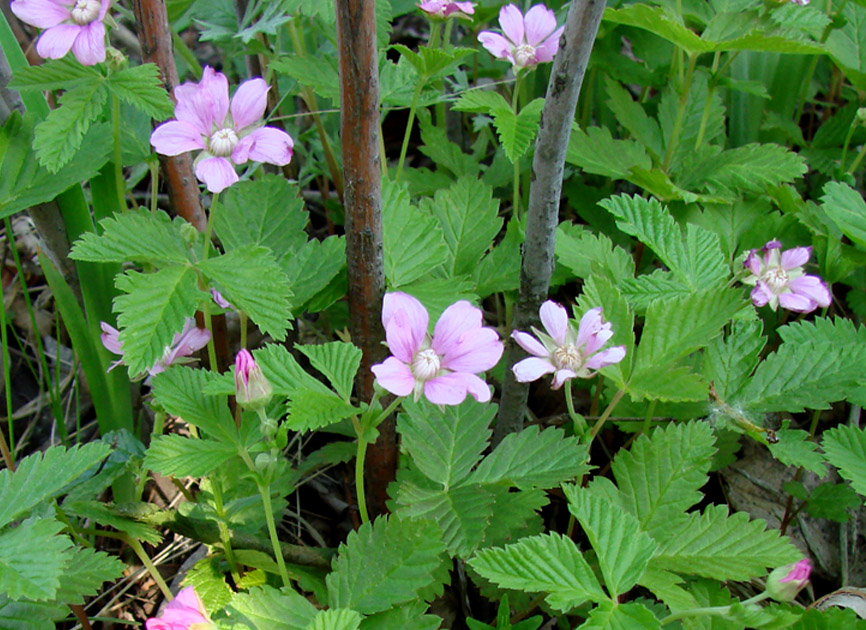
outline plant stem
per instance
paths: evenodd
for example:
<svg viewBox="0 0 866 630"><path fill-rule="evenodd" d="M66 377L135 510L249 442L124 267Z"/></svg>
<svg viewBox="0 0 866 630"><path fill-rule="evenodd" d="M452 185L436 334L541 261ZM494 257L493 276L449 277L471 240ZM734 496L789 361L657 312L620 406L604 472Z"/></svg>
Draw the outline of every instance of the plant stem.
<svg viewBox="0 0 866 630"><path fill-rule="evenodd" d="M682 611L669 615L661 620L661 625L666 625L674 621L688 617L711 616L718 616L727 614L731 610L732 606L729 605L725 606L697 608ZM771 596L766 591L739 603L743 606L746 606L760 602Z"/></svg>
<svg viewBox="0 0 866 630"><path fill-rule="evenodd" d="M120 210L124 212L128 209L126 203L126 184L123 174L121 132L120 125L120 105L119 98L112 92L111 100L113 147L113 157L117 192L117 196L121 204Z"/></svg>
<svg viewBox="0 0 866 630"><path fill-rule="evenodd" d="M574 406L572 392L572 380L570 379L565 381L565 397L568 413L574 424L577 435L581 437L585 434L587 427L585 419L581 415L576 413Z"/></svg>
<svg viewBox="0 0 866 630"><path fill-rule="evenodd" d="M159 163L155 161L150 164L151 188L151 200L150 209L152 214L156 214L158 207L157 200L159 173Z"/></svg>
<svg viewBox="0 0 866 630"><path fill-rule="evenodd" d="M290 587L290 582L277 533L273 512L270 499L270 491L269 484L257 483L262 498L270 539L273 547L275 558L277 562L281 578L285 587Z"/></svg>
<svg viewBox="0 0 866 630"><path fill-rule="evenodd" d="M850 167L847 169L847 173L852 174L856 171L860 164L866 154L866 143L864 143Z"/></svg>
<svg viewBox="0 0 866 630"><path fill-rule="evenodd" d="M363 438L363 430L357 417L352 416L352 422L357 434L358 440L355 470L355 481L357 500L362 523L370 522L366 502L364 482L364 464L368 442Z"/></svg>
<svg viewBox="0 0 866 630"><path fill-rule="evenodd" d="M644 434L648 434L650 429L652 420L657 404L658 400L652 400L649 405L646 412L643 425L641 432Z"/></svg>
<svg viewBox="0 0 866 630"><path fill-rule="evenodd" d="M210 370L214 372L219 372L214 341L214 333L210 310L211 300L209 296L205 299L202 311L206 329L211 333L207 344ZM205 231L204 246L202 257L203 262L207 260L210 252L213 223L213 218L218 207L219 193L214 193L208 218Z"/></svg>
<svg viewBox="0 0 866 630"><path fill-rule="evenodd" d="M415 114L422 90L426 81L426 77L420 77L414 93L408 116L408 118L395 177L395 181L399 181L401 176L407 152L411 134L414 122Z"/></svg>
<svg viewBox="0 0 866 630"><path fill-rule="evenodd" d="M7 322L5 302L0 295L0 338L2 350L2 360L7 421L9 436L9 441L14 451L14 432L11 377L11 362L9 352ZM14 459L1 428L0 429L0 449L7 468L11 471L15 471ZM10 238L11 233L7 231L7 238L11 244L14 237Z"/></svg>
<svg viewBox="0 0 866 630"><path fill-rule="evenodd" d="M166 598L170 601L173 599L173 595L157 569L145 551L138 539L128 534L121 534L122 537L137 555Z"/></svg>
<svg viewBox="0 0 866 630"><path fill-rule="evenodd" d="M678 144L682 129L686 106L688 102L692 78L695 68L697 59L697 55L690 55L687 72L681 86L681 90L674 126L668 143L663 165L663 170L667 171L669 167Z"/></svg>
<svg viewBox="0 0 866 630"><path fill-rule="evenodd" d="M224 508L222 490L219 480L214 474L210 479L220 538L224 549L229 568L235 583L239 582L240 576L237 567L232 548L228 528L224 520L226 515Z"/></svg>
<svg viewBox="0 0 866 630"><path fill-rule="evenodd" d="M513 205L512 212L514 217L519 217L520 185L520 159L516 156L513 166ZM511 102L512 110L516 117L519 113L519 103L520 85L522 77L518 72L513 89Z"/></svg>
<svg viewBox="0 0 866 630"><path fill-rule="evenodd" d="M619 389L607 407L592 428L589 438L588 445L590 445L614 409L625 393L625 389Z"/></svg>

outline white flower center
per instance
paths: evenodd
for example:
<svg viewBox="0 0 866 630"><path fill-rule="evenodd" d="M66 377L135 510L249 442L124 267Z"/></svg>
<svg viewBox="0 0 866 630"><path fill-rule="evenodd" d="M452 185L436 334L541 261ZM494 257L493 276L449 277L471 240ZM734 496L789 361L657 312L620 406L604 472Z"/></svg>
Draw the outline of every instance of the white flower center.
<svg viewBox="0 0 866 630"><path fill-rule="evenodd" d="M426 349L417 353L413 359L410 369L417 381L425 382L437 376L440 370L441 359L434 349Z"/></svg>
<svg viewBox="0 0 866 630"><path fill-rule="evenodd" d="M225 157L230 156L232 152L239 140L234 130L230 128L224 128L215 132L209 139L209 145L210 153L217 157Z"/></svg>
<svg viewBox="0 0 866 630"><path fill-rule="evenodd" d="M567 344L557 348L553 354L554 363L558 369L566 369L577 372L583 364L583 358L577 346L573 344Z"/></svg>
<svg viewBox="0 0 866 630"><path fill-rule="evenodd" d="M81 26L89 24L97 19L100 11L101 3L97 0L76 0L70 11L72 21L76 24Z"/></svg>
<svg viewBox="0 0 866 630"><path fill-rule="evenodd" d="M524 67L535 62L536 51L534 47L528 44L522 44L515 49L514 52L515 65L520 68Z"/></svg>
<svg viewBox="0 0 866 630"><path fill-rule="evenodd" d="M781 267L770 267L765 273L763 279L773 293L778 295L787 285L789 281L789 276L786 270Z"/></svg>

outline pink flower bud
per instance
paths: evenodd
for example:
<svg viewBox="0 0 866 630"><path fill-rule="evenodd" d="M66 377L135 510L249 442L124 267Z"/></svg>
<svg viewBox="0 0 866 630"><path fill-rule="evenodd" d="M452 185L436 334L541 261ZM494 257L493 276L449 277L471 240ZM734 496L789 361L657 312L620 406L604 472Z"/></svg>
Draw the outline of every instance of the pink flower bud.
<svg viewBox="0 0 866 630"><path fill-rule="evenodd" d="M249 351L243 348L236 357L235 368L236 401L243 407L253 409L265 406L269 401L273 392L271 385Z"/></svg>
<svg viewBox="0 0 866 630"><path fill-rule="evenodd" d="M809 579L812 565L807 557L798 562L777 568L768 576L766 589L772 599L781 602L793 601L798 593L804 588Z"/></svg>

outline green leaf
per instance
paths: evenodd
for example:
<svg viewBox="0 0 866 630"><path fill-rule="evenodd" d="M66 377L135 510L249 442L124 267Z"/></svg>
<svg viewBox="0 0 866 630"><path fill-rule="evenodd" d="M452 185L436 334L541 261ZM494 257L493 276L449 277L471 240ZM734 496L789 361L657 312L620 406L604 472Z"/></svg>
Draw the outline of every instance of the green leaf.
<svg viewBox="0 0 866 630"><path fill-rule="evenodd" d="M649 117L640 103L634 101L630 93L617 81L609 76L605 76L605 90L609 97L607 103L621 125L652 154L656 162L660 162L664 155L664 145L660 128L657 121Z"/></svg>
<svg viewBox="0 0 866 630"><path fill-rule="evenodd" d="M640 436L629 451L618 453L612 464L612 471L622 494L625 508L637 517L642 529L657 539L690 507L701 500L700 488L706 484L708 472L715 449L713 432L707 424L702 422L693 422L654 429L648 438L645 434Z"/></svg>
<svg viewBox="0 0 866 630"><path fill-rule="evenodd" d="M854 610L831 607L821 611L814 609L809 609L791 626L791 630L866 630L866 620L860 619Z"/></svg>
<svg viewBox="0 0 866 630"><path fill-rule="evenodd" d="M616 245L604 234L593 234L570 222L563 222L558 227L556 232L555 253L557 262L568 268L577 278L586 279L602 273L615 282L633 278L634 272L634 260L626 250Z"/></svg>
<svg viewBox="0 0 866 630"><path fill-rule="evenodd" d="M609 602L602 602L599 606L591 610L589 616L584 623L578 626L578 630L654 630L662 628L660 620L645 606L639 603L632 603L616 604Z"/></svg>
<svg viewBox="0 0 866 630"><path fill-rule="evenodd" d="M493 198L491 188L474 177L464 177L455 182L449 189L436 191L435 197L420 206L437 219L441 227L449 253L446 266L450 276L472 273L502 227L502 219L498 216L499 201Z"/></svg>
<svg viewBox="0 0 866 630"><path fill-rule="evenodd" d="M186 421L198 427L209 435L226 444L236 445L238 442L237 429L229 411L225 397L208 395L202 391L213 375L207 371L180 366L174 366L153 377L152 389L155 400L170 414L182 417Z"/></svg>
<svg viewBox="0 0 866 630"><path fill-rule="evenodd" d="M308 627L308 630L357 630L363 617L357 612L349 609L342 608L336 609L320 610Z"/></svg>
<svg viewBox="0 0 866 630"><path fill-rule="evenodd" d="M229 604L234 593L227 583L225 572L221 565L223 558L219 555L210 555L199 560L187 573L182 582L184 586L193 586L196 593L201 599L207 610L218 610Z"/></svg>
<svg viewBox="0 0 866 630"><path fill-rule="evenodd" d="M436 615L426 614L428 607L424 601L416 601L405 605L396 607L384 612L366 617L361 623L361 630L439 630L443 620Z"/></svg>
<svg viewBox="0 0 866 630"><path fill-rule="evenodd" d="M822 208L830 218L839 228L842 232L854 242L862 247L866 247L866 204L858 191L844 183L829 181L824 187L824 194L821 198Z"/></svg>
<svg viewBox="0 0 866 630"><path fill-rule="evenodd" d="M524 240L524 236L518 222L512 218L507 224L505 237L479 262L475 269L473 275L476 285L475 291L479 297L484 298L491 294L519 288L519 284L521 257L521 247Z"/></svg>
<svg viewBox="0 0 866 630"><path fill-rule="evenodd" d="M153 62L131 67L109 74L108 82L111 93L158 122L174 116L174 105L160 78L159 68Z"/></svg>
<svg viewBox="0 0 866 630"><path fill-rule="evenodd" d="M712 505L705 508L703 514L691 513L673 523L669 522L656 538L662 544L652 561L653 566L681 573L701 576L719 580L746 580L764 574L767 567L776 567L802 559L802 553L776 531L765 529L766 523L761 520L750 521L748 515L740 512L729 515L727 505Z"/></svg>
<svg viewBox="0 0 866 630"><path fill-rule="evenodd" d="M480 404L470 399L458 406L437 406L427 402L413 403L407 401L403 406L405 413L398 415L397 429L402 439L402 445L411 456L415 465L426 476L447 489L463 481L481 457L491 433L489 426L498 409L496 405Z"/></svg>
<svg viewBox="0 0 866 630"><path fill-rule="evenodd" d="M197 267L215 283L216 287L231 304L245 313L260 330L278 340L283 340L290 325L289 320L292 316L289 310L289 299L291 295L287 278L277 263L270 249L259 246L247 246L232 250L221 256L197 263Z"/></svg>
<svg viewBox="0 0 866 630"><path fill-rule="evenodd" d="M0 470L0 527L6 525L44 501L59 495L61 490L80 475L100 462L110 453L110 447L102 442L92 442L68 449L59 446L49 448L43 453L38 452L19 460L15 473L8 469Z"/></svg>
<svg viewBox="0 0 866 630"><path fill-rule="evenodd" d="M166 347L172 343L174 336L182 330L187 319L193 317L200 302L211 297L202 292L197 285L197 275L193 269L185 266L174 266L147 274L130 270L116 278L115 284L124 294L115 298L113 307L118 316L124 361L131 375L137 375L152 367L164 354Z"/></svg>
<svg viewBox="0 0 866 630"><path fill-rule="evenodd" d="M778 441L768 444L769 450L778 461L787 466L801 466L821 477L827 475L827 468L823 457L817 451L817 444L811 441L808 431L787 428L791 422L786 420L776 434Z"/></svg>
<svg viewBox="0 0 866 630"><path fill-rule="evenodd" d="M836 64L858 89L863 89L866 84L866 17L863 10L855 3L848 6L842 7L839 16L840 26L832 30L827 38L826 46Z"/></svg>
<svg viewBox="0 0 866 630"><path fill-rule="evenodd" d="M766 338L761 335L761 325L755 321L746 322L736 321L732 323L731 333L726 337L716 337L708 346L703 358L703 373L707 380L713 382L718 396L723 400L732 399L745 385L758 362L760 353L766 342Z"/></svg>
<svg viewBox="0 0 866 630"><path fill-rule="evenodd" d="M823 433L822 446L828 461L839 469L840 476L851 482L853 489L861 495L866 496L866 431L852 426L838 426Z"/></svg>
<svg viewBox="0 0 866 630"><path fill-rule="evenodd" d="M446 169L459 178L464 176L475 178L476 184L481 167L476 156L464 153L460 146L448 139L447 130L436 126L432 123L432 118L426 110L420 109L418 113L418 117L422 143L419 150L433 161L438 169Z"/></svg>
<svg viewBox="0 0 866 630"><path fill-rule="evenodd" d="M226 608L226 612L230 620L240 622L254 630L306 630L319 612L307 599L288 587L278 590L269 586L251 588L248 592L236 593Z"/></svg>
<svg viewBox="0 0 866 630"><path fill-rule="evenodd" d="M64 525L54 519L27 519L14 528L0 532L0 594L4 594L13 599L20 599L24 596L35 601L53 599L60 585L64 569L71 559L72 542L67 537L57 535Z"/></svg>
<svg viewBox="0 0 866 630"><path fill-rule="evenodd" d="M284 267L292 293L290 300L291 310L298 315L305 310L312 309L315 296L328 286L345 267L346 261L345 249L346 245L346 237L334 235L322 241L310 240L293 255L284 261Z"/></svg>
<svg viewBox="0 0 866 630"><path fill-rule="evenodd" d="M290 429L301 432L322 428L359 413L359 409L346 402L329 390L297 389L290 394L290 402L288 406L288 416L286 423Z"/></svg>
<svg viewBox="0 0 866 630"><path fill-rule="evenodd" d="M461 94L454 103L452 107L455 111L461 111L475 113L490 114L497 109L509 109L510 105L506 99L496 91L480 89L470 89Z"/></svg>
<svg viewBox="0 0 866 630"><path fill-rule="evenodd" d="M603 17L604 21L632 26L648 31L676 45L690 55L712 51L715 43L702 40L699 36L683 24L681 20L668 7L637 4L626 6L620 9L606 8Z"/></svg>
<svg viewBox="0 0 866 630"><path fill-rule="evenodd" d="M544 99L536 98L521 109L516 116L510 107L505 108L499 107L491 111L499 138L508 160L514 163L526 154L538 131L541 114L544 107Z"/></svg>
<svg viewBox="0 0 866 630"><path fill-rule="evenodd" d="M336 56L320 55L295 54L293 55L281 55L273 60L272 68L277 72L295 79L302 85L310 87L318 96L335 101L339 101L340 85Z"/></svg>
<svg viewBox="0 0 866 630"><path fill-rule="evenodd" d="M393 515L378 518L372 523L365 523L356 531L350 533L345 543L341 544L337 555L332 564L333 571L326 578L329 597L329 606L333 608L351 608L365 614L374 614L416 599L421 591L429 592L431 588L436 588L447 579L444 550L438 528L433 522L425 520L404 520Z"/></svg>
<svg viewBox="0 0 866 630"><path fill-rule="evenodd" d="M47 60L40 65L20 67L14 71L12 79L9 83L9 88L21 91L33 90L38 92L53 90L67 90L78 86L83 83L88 83L104 80L97 66L85 66L68 57L55 60Z"/></svg>
<svg viewBox="0 0 866 630"><path fill-rule="evenodd" d="M100 116L107 101L108 92L101 78L68 90L59 98L60 107L51 111L44 121L37 125L35 134L34 145L39 161L48 171L55 173L73 157L80 147L85 134L95 120Z"/></svg>
<svg viewBox="0 0 866 630"><path fill-rule="evenodd" d="M588 458L586 447L579 444L575 437L565 437L564 432L556 428L549 428L540 432L536 425L519 432L507 435L491 454L486 457L468 479L469 483L490 483L507 482L520 488L529 488L533 487L550 488L588 472L590 468L586 462Z"/></svg>
<svg viewBox="0 0 866 630"><path fill-rule="evenodd" d="M425 82L439 74L451 69L467 56L476 52L474 48L451 48L447 50L438 48L432 48L428 46L420 46L416 52L401 44L395 44L390 47L397 50L415 69Z"/></svg>
<svg viewBox="0 0 866 630"><path fill-rule="evenodd" d="M766 192L767 188L790 182L806 173L807 167L804 158L779 144L751 144L719 152L707 153L703 164L695 164L690 167L690 177L676 180L678 184L690 190L705 188L711 192L740 194L745 193L759 194Z"/></svg>
<svg viewBox="0 0 866 630"><path fill-rule="evenodd" d="M633 400L656 400L664 402L697 402L707 400L708 384L700 375L692 373L688 367L674 367L644 366L633 372L626 388L629 395Z"/></svg>
<svg viewBox="0 0 866 630"><path fill-rule="evenodd" d="M627 179L631 169L637 167L648 170L652 168L652 163L644 148L634 140L614 140L607 127L590 127L583 131L575 123L570 136L565 160L570 164L577 166L589 173L617 179Z"/></svg>
<svg viewBox="0 0 866 630"><path fill-rule="evenodd" d="M55 622L65 619L69 613L69 608L55 602L40 603L25 600L13 601L0 593L0 626L6 630L57 630Z"/></svg>
<svg viewBox="0 0 866 630"><path fill-rule="evenodd" d="M185 242L182 227L185 221L177 217L173 222L165 212L159 211L154 214L143 208L120 214L116 214L100 221L101 233L85 232L72 248L70 255L72 259L93 262L112 262L123 263L129 261L141 264L150 264L161 266L170 263L186 264L190 261L189 244Z"/></svg>
<svg viewBox="0 0 866 630"><path fill-rule="evenodd" d="M382 211L385 275L392 288L400 287L425 276L441 265L447 256L447 247L440 227L435 219L412 205L406 187L384 180L382 188Z"/></svg>
<svg viewBox="0 0 866 630"><path fill-rule="evenodd" d="M351 343L339 342L329 342L324 344L312 345L295 345L295 349L307 356L312 366L326 376L333 387L344 401L350 401L354 378L360 364L362 351Z"/></svg>
<svg viewBox="0 0 866 630"><path fill-rule="evenodd" d="M554 609L565 612L589 600L601 603L607 598L582 554L570 539L557 533L552 533L525 538L516 543L500 549L489 549L481 551L468 563L483 577L504 588L533 592L548 592L546 601Z"/></svg>
<svg viewBox="0 0 866 630"><path fill-rule="evenodd" d="M826 518L843 524L852 518L852 513L848 510L853 510L859 507L862 501L852 489L847 484L836 484L831 482L816 486L809 496L806 511L815 518Z"/></svg>
<svg viewBox="0 0 866 630"><path fill-rule="evenodd" d="M162 536L155 528L121 514L122 508L127 506L123 503L121 507L112 506L99 501L70 501L66 499L62 506L64 513L70 516L89 519L101 525L111 527L119 531L124 532L144 542L157 546L162 540Z"/></svg>
<svg viewBox="0 0 866 630"><path fill-rule="evenodd" d="M90 597L95 596L102 591L103 582L116 580L122 576L126 565L118 558L103 552L84 547L74 547L67 566L64 570L61 582L55 598L66 603L82 605L85 603L85 596Z"/></svg>
<svg viewBox="0 0 866 630"><path fill-rule="evenodd" d="M608 592L614 599L630 590L640 578L657 548L657 544L645 532L641 531L641 525L633 515L618 508L614 503L600 495L574 485L565 485L563 489L569 506L569 510L577 519L587 536L597 555L600 568Z"/></svg>
<svg viewBox="0 0 866 630"><path fill-rule="evenodd" d="M145 466L165 476L188 477L203 477L207 475L231 457L237 455L236 448L233 444L207 439L193 439L174 434L158 436L150 445L144 462Z"/></svg>

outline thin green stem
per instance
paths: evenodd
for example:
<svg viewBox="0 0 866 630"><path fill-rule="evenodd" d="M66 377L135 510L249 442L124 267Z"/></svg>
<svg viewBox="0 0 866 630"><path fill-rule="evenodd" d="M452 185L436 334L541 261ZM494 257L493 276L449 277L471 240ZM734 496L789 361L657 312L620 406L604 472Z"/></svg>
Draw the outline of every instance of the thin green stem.
<svg viewBox="0 0 866 630"><path fill-rule="evenodd" d="M118 97L112 92L111 99L112 125L113 145L113 156L115 176L115 181L117 189L117 196L120 202L121 206L120 210L124 212L127 210L126 199L126 183L123 175L122 152L122 147L120 111L120 102Z"/></svg>
<svg viewBox="0 0 866 630"><path fill-rule="evenodd" d="M160 589L166 598L170 601L173 599L173 595L157 569L145 551L138 539L128 534L122 534L122 537L137 555L149 573L151 577Z"/></svg>
<svg viewBox="0 0 866 630"><path fill-rule="evenodd" d="M428 39L428 47L432 49L440 48L441 45L440 40L441 26L439 20L431 20L430 32Z"/></svg>
<svg viewBox="0 0 866 630"><path fill-rule="evenodd" d="M205 299L202 311L205 327L210 333L210 337L207 344L210 370L214 372L218 372L218 366L214 340L213 327L210 309L211 305L211 300L209 297ZM211 247L211 241L214 218L218 207L219 193L214 193L206 226L202 259L205 262L208 258Z"/></svg>
<svg viewBox="0 0 866 630"><path fill-rule="evenodd" d="M151 434L150 443L152 444L154 439L163 433L166 417L166 413L162 411L156 411L154 415L154 425ZM135 496L139 499L141 498L148 479L147 469L142 468L142 473L136 487Z"/></svg>
<svg viewBox="0 0 866 630"><path fill-rule="evenodd" d="M610 415L625 393L625 389L619 389L594 426L592 427L589 438L588 445L592 442Z"/></svg>
<svg viewBox="0 0 866 630"><path fill-rule="evenodd" d="M583 436L587 429L587 425L585 419L582 415L576 413L573 400L572 391L572 380L570 379L565 381L565 397L568 413L575 427L575 431L578 436Z"/></svg>
<svg viewBox="0 0 866 630"><path fill-rule="evenodd" d="M262 498L268 530L281 578L285 587L290 587L291 585L277 533L270 497L270 489L269 484L257 483Z"/></svg>
<svg viewBox="0 0 866 630"><path fill-rule="evenodd" d="M369 522L369 517L366 502L364 482L364 470L365 458L368 442L363 438L364 431L357 417L353 415L352 422L356 432L358 440L355 469L355 479L356 493L360 516L363 524Z"/></svg>
<svg viewBox="0 0 866 630"><path fill-rule="evenodd" d="M695 608L674 613L660 620L662 626L677 620L689 617L712 616L720 616L728 614L733 606L730 605L724 606ZM765 591L751 598L742 601L739 605L746 606L760 602L770 597L769 593Z"/></svg>
<svg viewBox="0 0 866 630"><path fill-rule="evenodd" d="M225 522L225 512L221 485L218 478L215 475L210 478L215 511L216 513L220 539L222 543L231 574L236 584L240 578L230 541L230 536L228 528Z"/></svg>
<svg viewBox="0 0 866 630"><path fill-rule="evenodd" d="M408 118L395 177L395 181L399 181L402 173L412 130L416 111L422 90L426 81L426 77L420 77L414 93L408 116Z"/></svg>
<svg viewBox="0 0 866 630"><path fill-rule="evenodd" d="M690 55L689 60L688 69L681 85L681 90L675 121L668 144L663 165L663 170L667 171L669 167L678 144L682 130L686 107L689 96L691 83L697 60L697 55Z"/></svg>
<svg viewBox="0 0 866 630"><path fill-rule="evenodd" d="M658 400L652 400L648 406L644 419L644 421L641 432L646 435L648 434L651 427L651 424L657 404Z"/></svg>
<svg viewBox="0 0 866 630"><path fill-rule="evenodd" d="M6 404L6 411L9 439L9 446L0 428L0 447L7 469L15 471L14 460L9 449L14 450L14 434L13 411L11 381L11 362L9 352L7 321L5 306L5 302L0 295L0 340L2 340L2 359L4 382L4 389ZM7 232L7 241L14 248L14 237L11 232Z"/></svg>
<svg viewBox="0 0 866 630"><path fill-rule="evenodd" d="M794 121L798 125L803 114L810 87L819 59L819 55L814 55L807 70L805 80L801 82L802 87L799 96ZM836 21L831 18L823 31L819 41L820 44L824 44L832 31L836 26ZM828 0L826 8L826 14L829 18L833 12L833 4L832 0ZM839 15L847 3L847 0L843 0L836 11Z"/></svg>
<svg viewBox="0 0 866 630"><path fill-rule="evenodd" d="M513 207L512 211L514 217L519 217L520 199L520 159L516 156L513 166ZM522 77L521 73L518 72L512 93L511 106L516 117L519 113L520 101L520 88Z"/></svg>
<svg viewBox="0 0 866 630"><path fill-rule="evenodd" d="M851 165L846 172L852 174L856 171L860 164L866 154L866 143L864 143Z"/></svg>
<svg viewBox="0 0 866 630"><path fill-rule="evenodd" d="M152 214L156 214L158 207L158 198L159 162L154 160L150 165L151 189L150 209Z"/></svg>
<svg viewBox="0 0 866 630"><path fill-rule="evenodd" d="M371 428L375 428L385 419L402 403L403 398L396 398L383 412L378 415L371 426ZM374 402L377 397L374 393ZM373 404L371 401L371 405Z"/></svg>

